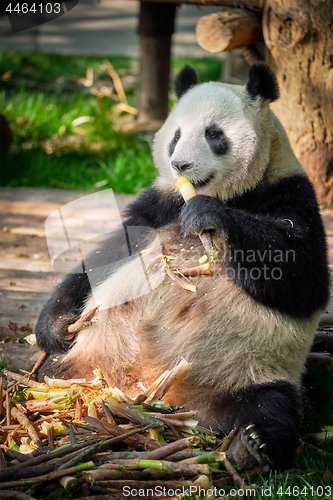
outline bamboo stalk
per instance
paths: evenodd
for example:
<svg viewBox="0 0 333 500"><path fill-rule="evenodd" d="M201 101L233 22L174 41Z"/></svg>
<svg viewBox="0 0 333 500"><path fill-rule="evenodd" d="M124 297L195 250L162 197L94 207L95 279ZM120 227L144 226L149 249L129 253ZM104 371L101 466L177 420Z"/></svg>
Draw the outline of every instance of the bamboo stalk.
<svg viewBox="0 0 333 500"><path fill-rule="evenodd" d="M136 490L145 489L153 489L158 486L162 488L166 488L167 490L172 489L174 490L178 488L186 487L190 487L193 483L190 481L175 481L169 480L171 481L148 480L144 481L128 480L110 480L106 482L108 483L108 487L113 489L122 490L125 486L129 486L133 489L138 489ZM103 480L103 485L105 482ZM101 482L98 483L101 484Z"/></svg>
<svg viewBox="0 0 333 500"><path fill-rule="evenodd" d="M8 482L0 482L0 490L3 489L18 487L31 485L35 483L47 481L51 481L55 479L91 469L95 466L93 462L89 460L89 462L77 465L68 469L53 472L49 474L31 478Z"/></svg>
<svg viewBox="0 0 333 500"><path fill-rule="evenodd" d="M229 447L235 435L236 430L234 429L233 429L223 441L218 451L223 452L225 452Z"/></svg>
<svg viewBox="0 0 333 500"><path fill-rule="evenodd" d="M177 452L189 447L193 447L198 446L200 442L200 438L197 436L190 436L192 437L182 439L166 445L162 448L145 453L139 458L144 459L154 460L164 458Z"/></svg>
<svg viewBox="0 0 333 500"><path fill-rule="evenodd" d="M109 408L107 406L102 398L99 398L100 403L102 407L102 409L109 424L116 425L116 423Z"/></svg>
<svg viewBox="0 0 333 500"><path fill-rule="evenodd" d="M41 365L45 359L47 355L48 354L44 351L43 350L37 361L33 367L32 371L30 372L30 376L34 374L38 369Z"/></svg>
<svg viewBox="0 0 333 500"><path fill-rule="evenodd" d="M155 469L167 472L171 472L181 476L184 475L210 475L210 467L206 464L183 464L165 461L137 459L139 460L120 460L115 464L105 464L105 467L83 473L84 480L91 482L108 479L114 471L112 468L116 465L119 470L121 470L125 468L130 470L137 469ZM111 471L107 470L111 467Z"/></svg>
<svg viewBox="0 0 333 500"><path fill-rule="evenodd" d="M6 447L2 445L1 446L1 447L7 456L13 459L18 460L21 462L25 462L30 460L32 458L31 455L25 454L19 452Z"/></svg>
<svg viewBox="0 0 333 500"><path fill-rule="evenodd" d="M93 454L105 451L122 442L127 438L143 430L144 429L134 429L130 431L119 436L114 437L108 440L97 443L90 446L75 457L71 459L60 467L58 470L62 470L70 467L76 464L85 460Z"/></svg>
<svg viewBox="0 0 333 500"><path fill-rule="evenodd" d="M73 445L77 444L77 439L74 431L74 427L73 425L69 425L69 431L70 441L72 445Z"/></svg>
<svg viewBox="0 0 333 500"><path fill-rule="evenodd" d="M225 452L221 452L221 455L223 455L223 459L220 460L240 490L241 489L252 489L251 487L247 485L245 481L238 473L227 458Z"/></svg>
<svg viewBox="0 0 333 500"><path fill-rule="evenodd" d="M3 470L7 469L7 465L4 454L2 449L0 447L0 471Z"/></svg>
<svg viewBox="0 0 333 500"><path fill-rule="evenodd" d="M23 492L10 490L1 490L0 493L0 499L21 500L35 500L33 497Z"/></svg>
<svg viewBox="0 0 333 500"><path fill-rule="evenodd" d="M11 425L11 418L10 405L9 392L6 392L6 425L9 426Z"/></svg>
<svg viewBox="0 0 333 500"><path fill-rule="evenodd" d="M223 267L219 262L215 261L211 263L212 264L208 263L202 264L195 266L187 268L175 269L177 268L171 268L170 270L174 272L177 271L181 273L183 275L187 277L195 277L201 275L212 275L216 273L218 273L222 271Z"/></svg>
<svg viewBox="0 0 333 500"><path fill-rule="evenodd" d="M59 483L64 489L66 491L71 491L75 488L76 488L78 484L78 480L76 477L70 476L62 476L64 477L60 478Z"/></svg>
<svg viewBox="0 0 333 500"><path fill-rule="evenodd" d="M37 388L42 388L46 389L49 387L45 384L36 382L27 378L27 377L21 375L17 373L6 370L3 370L4 375L8 378L11 378L17 382L20 383L27 385L28 387ZM8 388L7 391L8 393Z"/></svg>
<svg viewBox="0 0 333 500"><path fill-rule="evenodd" d="M113 81L117 94L121 103L128 104L125 92L124 91L123 86L121 82L121 80L118 74L113 67L109 60L104 60L103 63Z"/></svg>
<svg viewBox="0 0 333 500"><path fill-rule="evenodd" d="M182 288L189 291L194 292L196 292L196 286L193 284L184 280L174 273L168 266L167 260L164 256L164 266L163 268L167 275L177 284Z"/></svg>
<svg viewBox="0 0 333 500"><path fill-rule="evenodd" d="M77 398L75 404L75 418L74 416L75 421L81 421L82 419L82 404L80 398Z"/></svg>
<svg viewBox="0 0 333 500"><path fill-rule="evenodd" d="M57 469L57 464L48 462L49 463L41 464L36 466L19 469L12 467L4 471L0 471L1 473L0 475L1 481L8 480L19 480L19 479L35 477L41 475L48 474L52 472Z"/></svg>
<svg viewBox="0 0 333 500"><path fill-rule="evenodd" d="M109 454L102 455L96 456L96 464L105 466L103 465L113 460L124 459L134 459L143 458L148 452L140 451L122 451L116 452L114 451ZM189 450L183 450L174 453L165 457L160 457L166 460L176 462L189 458L207 453L203 451ZM160 448L162 450L169 445L165 445L164 447ZM174 444L173 442L169 444Z"/></svg>
<svg viewBox="0 0 333 500"><path fill-rule="evenodd" d="M144 394L140 394L135 400L132 405L138 405L145 401L157 388L168 373L168 371L165 371L161 376L157 378Z"/></svg>
<svg viewBox="0 0 333 500"><path fill-rule="evenodd" d="M187 362L183 357L179 364L172 370L168 373L156 391L151 401L155 401L163 398L164 394L166 393L173 383L180 379L184 377L190 368L191 364Z"/></svg>
<svg viewBox="0 0 333 500"><path fill-rule="evenodd" d="M146 451L155 449L164 446L164 443L154 440L153 440L146 436L139 433L133 436L126 438L125 442L131 446ZM117 436L124 434L126 431L118 426L110 424L107 422L101 421L95 418L91 417L85 417L85 421L94 424L96 421L96 426L107 431L110 435Z"/></svg>
<svg viewBox="0 0 333 500"><path fill-rule="evenodd" d="M312 450L318 454L318 455L322 456L327 457L327 452L316 446L312 444L306 442L301 439L299 441L301 444L301 446L306 447Z"/></svg>
<svg viewBox="0 0 333 500"><path fill-rule="evenodd" d="M106 482L109 480L124 480L128 479L137 480L166 479L175 479L184 476L184 474L178 474L174 471L165 471L157 469L132 470L126 469L119 470L109 468L101 468L97 470L103 470L107 471L107 479L98 480L99 483L101 481ZM94 479L94 485L98 483Z"/></svg>
<svg viewBox="0 0 333 500"><path fill-rule="evenodd" d="M94 316L99 307L100 306L97 306L95 307L80 317L76 322L76 323L80 323L88 321L90 321Z"/></svg>
<svg viewBox="0 0 333 500"><path fill-rule="evenodd" d="M150 426L156 429L161 429L164 427L163 423L158 420L154 417L148 414L142 412L134 408L123 402L119 401L112 396L107 400L109 408L113 414L122 416L127 418L136 423L146 426Z"/></svg>
<svg viewBox="0 0 333 500"><path fill-rule="evenodd" d="M195 475L200 474L210 474L210 467L206 464L188 464L180 462L172 462L164 460L155 460L143 459L138 459L126 460L118 460L113 462L108 465L111 467L116 464L120 470L124 468L131 469L157 469L167 471L175 471L181 474L191 474ZM104 465L103 469L107 468L108 463Z"/></svg>
<svg viewBox="0 0 333 500"><path fill-rule="evenodd" d="M181 193L184 199L186 204L192 197L196 196L196 192L195 189L187 177L181 176L177 180L175 184ZM214 250L214 245L210 234L208 231L204 231L198 235L206 251L206 252L210 262L212 258Z"/></svg>
<svg viewBox="0 0 333 500"><path fill-rule="evenodd" d="M49 445L52 448L54 448L54 425L51 423L47 423L47 421L44 425L46 426L47 430L47 437Z"/></svg>
<svg viewBox="0 0 333 500"><path fill-rule="evenodd" d="M3 380L1 376L0 378L0 419L3 412L3 384Z"/></svg>
<svg viewBox="0 0 333 500"><path fill-rule="evenodd" d="M75 452L82 449L87 447L90 445L101 441L101 439L92 439L81 443L76 444L78 445L73 445L67 444L60 447L44 455L37 456L15 466L15 470L20 469L26 467L30 467L41 464L41 463L49 461L53 459L59 458L70 453ZM14 470L14 468L11 469Z"/></svg>
<svg viewBox="0 0 333 500"><path fill-rule="evenodd" d="M74 335L78 333L82 330L92 325L92 322L90 321L86 321L84 322L83 322L71 324L68 326L68 330L69 334L72 334L72 336L68 335L65 337L67 341L74 337Z"/></svg>

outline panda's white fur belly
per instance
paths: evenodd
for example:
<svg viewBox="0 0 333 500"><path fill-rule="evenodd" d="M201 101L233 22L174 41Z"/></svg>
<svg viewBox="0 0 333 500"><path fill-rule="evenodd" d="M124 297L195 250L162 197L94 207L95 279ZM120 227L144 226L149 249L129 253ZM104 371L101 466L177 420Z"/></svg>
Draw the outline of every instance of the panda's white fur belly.
<svg viewBox="0 0 333 500"><path fill-rule="evenodd" d="M182 289L167 276L156 288L137 299L126 303L129 293L146 287L146 279L138 258L125 265L100 285L86 303L83 313L90 310L102 300L103 307L98 314L96 323L79 333L75 344L61 360L68 377L71 372L85 376L95 368L100 368L111 386L115 385L134 397L140 392L139 380L146 386L166 369L173 368L183 357L192 364L188 375L171 394L172 403L180 403L200 410L201 421L210 423L207 406L204 402L207 390L211 398L243 389L248 386L283 379L298 385L308 351L311 345L320 312L305 320L291 318L254 301L242 289L227 278L224 271L208 276L201 276L191 279L198 289L195 293ZM201 242L196 235L186 239L180 236L179 224L170 224L158 232L164 253L177 257L170 265L180 269L198 264L197 258L205 252ZM160 279L163 265L160 261L149 274L151 282ZM161 247L156 246L151 254L152 259L161 252ZM122 305L112 307L113 303L126 302Z"/></svg>

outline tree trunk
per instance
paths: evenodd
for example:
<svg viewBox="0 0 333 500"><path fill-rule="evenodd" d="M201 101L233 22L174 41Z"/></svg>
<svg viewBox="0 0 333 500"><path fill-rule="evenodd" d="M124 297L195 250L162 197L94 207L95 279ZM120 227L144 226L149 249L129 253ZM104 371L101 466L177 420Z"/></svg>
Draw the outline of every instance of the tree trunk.
<svg viewBox="0 0 333 500"><path fill-rule="evenodd" d="M167 117L168 111L168 101L170 66L171 36L174 30L175 5L162 4L146 2L140 2L139 26L138 31L140 35L140 62L139 85L137 89L136 96L137 106L139 113L138 120L146 122L157 120L163 120Z"/></svg>
<svg viewBox="0 0 333 500"><path fill-rule="evenodd" d="M332 207L333 193L333 29L333 0L267 0L264 8L263 31L265 42L272 56L281 92L281 98L272 105L272 109L286 129L292 148L309 176L315 188L318 201L322 206Z"/></svg>

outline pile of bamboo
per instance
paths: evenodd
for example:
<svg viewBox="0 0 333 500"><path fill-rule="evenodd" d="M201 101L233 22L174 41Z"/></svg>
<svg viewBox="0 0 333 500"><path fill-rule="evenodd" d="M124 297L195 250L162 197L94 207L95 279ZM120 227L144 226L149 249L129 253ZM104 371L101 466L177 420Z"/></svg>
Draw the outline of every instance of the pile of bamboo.
<svg viewBox="0 0 333 500"><path fill-rule="evenodd" d="M59 380L46 378L45 383L38 383L25 376L4 370L5 388L0 378L0 410L4 417L0 424L0 498L31 499L67 491L77 491L77 497L84 496L90 498L123 498L123 491L125 487L142 491L159 488L169 492L185 487L194 486L203 493L216 485L233 487L235 481L239 488L249 488L227 459L225 452L232 438L232 434L220 444L212 432L200 426L195 418L196 411L185 412L180 408L171 407L160 400L173 382L189 370L189 364L183 359L174 369L164 374L133 402L117 388L108 388L100 371L95 369L96 378L88 383L85 379L75 380Z"/></svg>

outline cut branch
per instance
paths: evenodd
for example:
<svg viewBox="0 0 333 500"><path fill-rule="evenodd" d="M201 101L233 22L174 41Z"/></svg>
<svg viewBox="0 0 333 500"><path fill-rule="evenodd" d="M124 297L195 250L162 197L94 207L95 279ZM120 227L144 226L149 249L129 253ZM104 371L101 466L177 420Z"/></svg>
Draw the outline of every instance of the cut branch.
<svg viewBox="0 0 333 500"><path fill-rule="evenodd" d="M263 40L263 36L260 18L255 15L247 13L243 11L226 11L203 16L199 21L196 28L196 33L198 44L204 49L212 53L217 53L223 51L229 51L237 48L246 46Z"/></svg>

